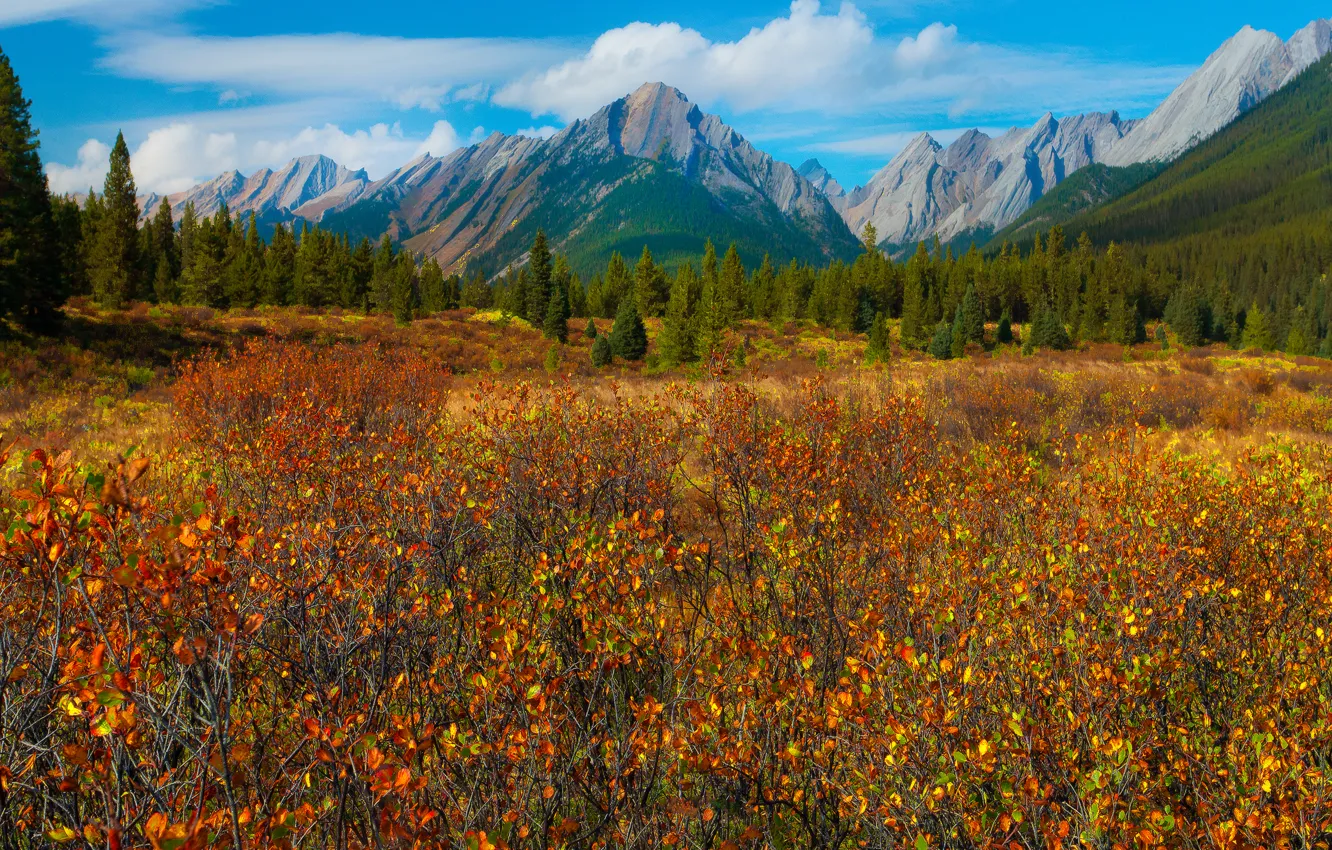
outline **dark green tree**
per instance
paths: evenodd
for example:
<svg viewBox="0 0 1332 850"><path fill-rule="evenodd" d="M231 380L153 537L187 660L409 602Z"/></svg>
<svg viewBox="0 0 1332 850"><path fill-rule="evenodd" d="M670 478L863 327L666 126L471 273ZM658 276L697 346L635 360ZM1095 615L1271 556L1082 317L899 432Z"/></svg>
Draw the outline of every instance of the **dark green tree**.
<svg viewBox="0 0 1332 850"><path fill-rule="evenodd" d="M122 134L118 134L110 159L110 165L102 196L102 207L89 261L89 274L94 296L103 306L118 307L127 303L140 293L140 271L137 192L132 172L129 150Z"/></svg>
<svg viewBox="0 0 1332 850"><path fill-rule="evenodd" d="M690 362L697 357L695 342L696 323L694 315L694 305L691 297L696 287L695 276L692 266L686 263L679 268L672 286L658 343L662 359L668 366Z"/></svg>
<svg viewBox="0 0 1332 850"><path fill-rule="evenodd" d="M658 316L662 314L668 299L670 286L664 269L657 265L648 246L644 245L643 251L634 272L634 290L638 298L640 313L645 316Z"/></svg>
<svg viewBox="0 0 1332 850"><path fill-rule="evenodd" d="M527 287L525 311L521 313L535 329L542 326L547 315L548 302L551 296L552 268L552 257L544 230L538 229L529 254Z"/></svg>
<svg viewBox="0 0 1332 850"><path fill-rule="evenodd" d="M7 56L0 50L0 309L28 327L47 330L57 323L59 308L69 293L70 281L62 272L61 252L46 179L42 169L37 132L31 127L30 102L25 99L18 79Z"/></svg>
<svg viewBox="0 0 1332 850"><path fill-rule="evenodd" d="M996 340L998 344L1003 345L1011 344L1014 340L1012 316L1011 310L1006 307L1002 312L998 321L996 332Z"/></svg>
<svg viewBox="0 0 1332 850"><path fill-rule="evenodd" d="M542 328L544 337L563 343L568 342L568 328L571 312L569 302L568 288L571 282L572 275L565 257L560 256L556 260L549 287L547 306Z"/></svg>
<svg viewBox="0 0 1332 850"><path fill-rule="evenodd" d="M968 340L966 335L967 331L963 304L956 309L950 332L950 354L954 359L963 357Z"/></svg>
<svg viewBox="0 0 1332 850"><path fill-rule="evenodd" d="M647 351L648 341L645 327L634 298L623 298L617 311L610 337L611 348L616 357L629 361L642 360Z"/></svg>
<svg viewBox="0 0 1332 850"><path fill-rule="evenodd" d="M592 365L597 368L603 368L610 365L613 359L613 351L612 346L608 338L604 335L598 335L595 340L591 348L590 357Z"/></svg>
<svg viewBox="0 0 1332 850"><path fill-rule="evenodd" d="M1055 350L1065 350L1070 347L1071 341L1062 320L1054 310L1047 307L1039 312L1033 323L1031 334L1033 347Z"/></svg>
<svg viewBox="0 0 1332 850"><path fill-rule="evenodd" d="M1273 345L1272 333L1267 315L1254 303L1246 314L1242 340L1243 348L1250 349L1272 350Z"/></svg>
<svg viewBox="0 0 1332 850"><path fill-rule="evenodd" d="M432 256L427 259L421 268L419 282L422 311L427 314L439 313L449 308L449 294L446 290L448 285L442 269Z"/></svg>
<svg viewBox="0 0 1332 850"><path fill-rule="evenodd" d="M985 340L985 323L984 312L974 282L969 282L961 304L963 337L965 342L974 342L983 344Z"/></svg>
<svg viewBox="0 0 1332 850"><path fill-rule="evenodd" d="M952 358L952 326L949 322L940 321L937 325L929 349L930 355L939 360L947 360Z"/></svg>
<svg viewBox="0 0 1332 850"><path fill-rule="evenodd" d="M891 350L890 331L886 314L880 311L875 317L870 328L866 353L866 362L887 362L891 356ZM872 226L867 226L868 232Z"/></svg>

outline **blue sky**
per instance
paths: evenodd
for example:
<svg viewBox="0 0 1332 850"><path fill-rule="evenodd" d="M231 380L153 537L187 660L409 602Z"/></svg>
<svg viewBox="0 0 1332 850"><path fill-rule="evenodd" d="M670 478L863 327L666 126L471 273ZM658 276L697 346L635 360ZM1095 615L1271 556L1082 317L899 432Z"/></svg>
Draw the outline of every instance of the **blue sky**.
<svg viewBox="0 0 1332 850"><path fill-rule="evenodd" d="M424 152L440 155L492 131L545 134L650 80L674 84L766 151L794 164L816 156L848 187L864 182L918 131L933 131L944 141L971 126L996 131L1033 122L1043 114L1117 109L1128 118L1145 114L1228 37L1247 24L1287 37L1314 18L1332 16L1332 2L1122 2L1040 5L1012 0L861 0L851 3L674 0L629 3L606 0L493 2L326 0L318 4L243 0L0 0L0 40L32 100L54 189L71 192L101 182L109 143L124 129L141 189L174 192L233 168L246 172L319 152L378 177Z"/></svg>

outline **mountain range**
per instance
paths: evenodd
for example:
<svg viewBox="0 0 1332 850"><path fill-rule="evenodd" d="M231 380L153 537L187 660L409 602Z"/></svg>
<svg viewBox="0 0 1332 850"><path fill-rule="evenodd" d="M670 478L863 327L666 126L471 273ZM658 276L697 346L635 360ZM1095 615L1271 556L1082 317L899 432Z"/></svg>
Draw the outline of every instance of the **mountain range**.
<svg viewBox="0 0 1332 850"><path fill-rule="evenodd" d="M928 134L921 134L865 185L845 194L829 194L851 229L856 232L872 222L882 243L905 246L935 235L946 241L972 236L978 241L1013 222L1046 192L1083 167L1095 162L1119 167L1137 163L1168 162L1225 127L1332 50L1332 21L1317 19L1284 43L1276 34L1245 27L1228 40L1151 113L1141 120L1124 120L1116 113L1096 113L1059 118L1046 114L1030 128L1016 128L995 139L972 129L945 149Z"/></svg>
<svg viewBox="0 0 1332 850"><path fill-rule="evenodd" d="M425 155L375 182L322 156L302 157L276 172L266 169L247 178L235 171L169 198L178 217L187 201L207 216L226 204L235 215L254 215L263 223L311 220L356 238L389 236L450 269L497 271L520 257L540 224L579 269L601 265L612 250L635 255L645 243L663 260L698 254L706 238L737 244L748 263L770 252L775 260L821 261L855 254L864 225L873 223L882 245L906 247L929 237L982 242L1017 221L1036 201L1085 167L1169 163L1275 93L1332 49L1332 21L1316 20L1287 40L1247 26L1227 41L1147 117L1128 121L1115 112L1056 117L1048 113L1029 128L1015 128L997 137L970 129L945 148L925 132L915 138L864 186L847 192L816 159L796 169L760 151L715 115L706 114L680 91L662 83L647 84L546 140L498 134L441 158ZM1125 174L1150 175L1152 168L1122 173L1099 171L1066 194L1080 210L1126 179ZM142 198L145 218L153 213L161 198Z"/></svg>

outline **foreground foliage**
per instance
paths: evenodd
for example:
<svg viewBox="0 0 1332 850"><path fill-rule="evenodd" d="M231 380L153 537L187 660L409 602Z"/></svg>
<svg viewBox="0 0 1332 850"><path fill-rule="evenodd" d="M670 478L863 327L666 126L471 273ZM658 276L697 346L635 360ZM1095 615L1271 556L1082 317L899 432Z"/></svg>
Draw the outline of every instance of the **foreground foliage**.
<svg viewBox="0 0 1332 850"><path fill-rule="evenodd" d="M187 847L945 847L1314 846L1332 831L1329 466L1327 450L1274 445L1223 466L1165 453L1136 426L1035 440L1014 421L977 441L944 434L922 397L889 387L827 388L816 380L787 395L730 383L644 393L485 385L468 399L450 399L448 376L413 353L256 342L235 358L196 361L175 385L179 449L153 462L131 458L93 476L39 450L24 459L29 481L10 499L0 566L0 846Z"/></svg>

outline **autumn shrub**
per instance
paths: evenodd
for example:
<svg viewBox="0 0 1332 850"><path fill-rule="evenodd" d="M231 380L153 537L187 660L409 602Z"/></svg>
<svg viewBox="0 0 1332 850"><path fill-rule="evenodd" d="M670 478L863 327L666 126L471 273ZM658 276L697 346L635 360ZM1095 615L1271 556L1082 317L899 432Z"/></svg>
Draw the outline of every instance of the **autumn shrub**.
<svg viewBox="0 0 1332 850"><path fill-rule="evenodd" d="M946 386L718 381L632 390L610 384L476 382L460 401L445 370L407 349L325 348L257 339L234 356L190 363L175 388L175 446L153 462L134 456L94 470L39 451L20 458L26 481L6 500L0 575L0 846L475 848L1313 847L1332 827L1331 530L1332 453L1316 444L1252 447L1226 466L1156 448L1132 423L1091 425L1156 382L1070 381L1041 371L954 369ZM986 399L1005 376L1053 419L1051 439Z"/></svg>

